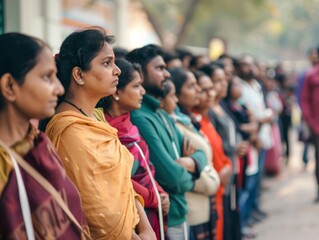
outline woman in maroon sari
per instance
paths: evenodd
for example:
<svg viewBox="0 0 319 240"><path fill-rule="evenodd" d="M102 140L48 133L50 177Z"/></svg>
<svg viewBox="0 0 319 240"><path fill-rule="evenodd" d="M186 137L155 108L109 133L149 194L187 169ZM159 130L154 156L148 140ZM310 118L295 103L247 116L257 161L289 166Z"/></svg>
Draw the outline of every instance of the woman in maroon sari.
<svg viewBox="0 0 319 240"><path fill-rule="evenodd" d="M147 144L142 137L141 137L137 128L130 120L130 111L136 110L140 108L145 91L141 84L143 83L140 74L140 69L138 65L134 65L123 59L117 59L115 63L121 70L121 74L119 77L119 82L117 88L117 92L110 97L106 97L100 101L99 106L103 107L105 117L109 124L118 130L118 136L122 144L127 147L134 157L134 162L132 170L132 181L134 190L144 198L146 212L151 225L156 234L157 239L161 239L160 227L161 228L159 219L167 215L169 208L169 199L168 195L155 180L155 170L149 159L149 153Z"/></svg>
<svg viewBox="0 0 319 240"><path fill-rule="evenodd" d="M0 36L0 144L0 239L81 239L84 233L83 228L87 226L82 209L78 191L66 175L56 151L51 143L45 135L30 124L30 118L39 119L49 117L54 114L58 96L64 93L64 89L56 76L56 69L51 50L45 43L38 39L18 33L8 33ZM85 231L86 238L90 238L87 231Z"/></svg>

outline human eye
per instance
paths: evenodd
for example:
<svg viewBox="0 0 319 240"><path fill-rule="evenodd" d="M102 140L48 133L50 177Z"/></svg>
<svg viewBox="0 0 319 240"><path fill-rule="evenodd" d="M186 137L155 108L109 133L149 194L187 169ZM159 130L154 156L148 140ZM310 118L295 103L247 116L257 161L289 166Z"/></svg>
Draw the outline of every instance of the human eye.
<svg viewBox="0 0 319 240"><path fill-rule="evenodd" d="M53 73L48 73L50 74L46 74L41 78L45 79L43 80L50 83L52 82L52 79Z"/></svg>
<svg viewBox="0 0 319 240"><path fill-rule="evenodd" d="M106 67L110 65L110 61L108 60L107 60L103 62L103 65Z"/></svg>

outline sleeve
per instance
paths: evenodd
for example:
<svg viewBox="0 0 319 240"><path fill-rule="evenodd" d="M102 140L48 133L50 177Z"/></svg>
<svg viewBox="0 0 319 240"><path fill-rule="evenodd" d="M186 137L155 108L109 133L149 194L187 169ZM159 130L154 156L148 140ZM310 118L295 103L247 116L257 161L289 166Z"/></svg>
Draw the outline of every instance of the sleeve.
<svg viewBox="0 0 319 240"><path fill-rule="evenodd" d="M2 192L2 191L8 180L9 175L13 167L8 155L2 147L0 145L0 197Z"/></svg>
<svg viewBox="0 0 319 240"><path fill-rule="evenodd" d="M310 127L311 128L313 128L314 125L312 117L311 100L311 75L306 75L303 86L301 92L301 104L302 114L305 120Z"/></svg>
<svg viewBox="0 0 319 240"><path fill-rule="evenodd" d="M156 130L156 127L149 118L141 114L131 119L138 128L141 134L147 143L149 147L150 155L150 159L154 166L156 170L156 179L165 191L176 194L181 193L187 192L192 190L194 186L193 176L189 173L181 166L177 163L167 151L165 147Z"/></svg>
<svg viewBox="0 0 319 240"><path fill-rule="evenodd" d="M145 208L158 208L158 203L157 198L155 192L150 190L137 182L136 181L132 179L133 188L137 194L141 195L144 200Z"/></svg>

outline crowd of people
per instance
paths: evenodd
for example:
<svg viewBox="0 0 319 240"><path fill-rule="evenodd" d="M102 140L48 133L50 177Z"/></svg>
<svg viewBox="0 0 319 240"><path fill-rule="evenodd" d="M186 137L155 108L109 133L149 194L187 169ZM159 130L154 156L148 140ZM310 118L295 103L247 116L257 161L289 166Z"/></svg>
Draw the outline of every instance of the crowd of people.
<svg viewBox="0 0 319 240"><path fill-rule="evenodd" d="M0 36L0 213L0 239L143 239L200 240L205 239L228 240L251 239L257 237L252 226L268 216L261 208L261 186L264 172L274 175L279 174L282 167L283 151L289 160L289 128L291 121L291 110L294 100L294 89L280 68L273 68L257 62L251 55L244 54L236 58L223 53L215 62L204 55L195 55L183 48L168 52L156 45L150 44L130 51L120 48L112 48L113 37L106 34L102 28L94 27L73 32L63 42L58 53L54 56L47 44L39 39L19 33L7 33ZM300 96L305 121L315 132L316 154L319 155L319 136L316 120L309 111L313 111L316 102L317 68L300 80ZM315 172L319 180L319 166Z"/></svg>

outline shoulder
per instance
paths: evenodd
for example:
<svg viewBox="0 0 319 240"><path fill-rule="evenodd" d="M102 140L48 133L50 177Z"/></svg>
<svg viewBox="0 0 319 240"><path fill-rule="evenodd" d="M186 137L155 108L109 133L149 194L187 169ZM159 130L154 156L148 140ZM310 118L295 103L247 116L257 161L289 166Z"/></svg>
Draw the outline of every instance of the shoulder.
<svg viewBox="0 0 319 240"><path fill-rule="evenodd" d="M8 154L5 149L1 146L0 147L0 195L8 179L10 173L13 167Z"/></svg>

